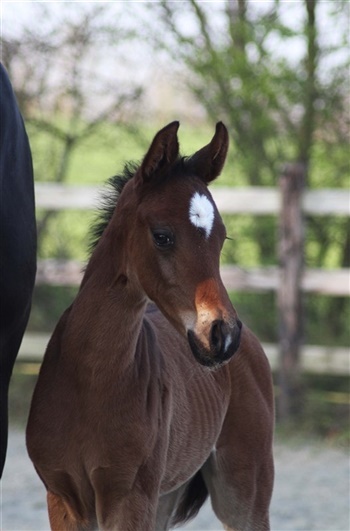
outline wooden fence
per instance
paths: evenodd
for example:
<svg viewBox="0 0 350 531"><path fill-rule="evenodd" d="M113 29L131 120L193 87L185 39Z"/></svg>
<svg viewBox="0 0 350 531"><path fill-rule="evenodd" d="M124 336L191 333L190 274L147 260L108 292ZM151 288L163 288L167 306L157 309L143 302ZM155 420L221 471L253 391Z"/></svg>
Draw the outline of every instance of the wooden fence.
<svg viewBox="0 0 350 531"><path fill-rule="evenodd" d="M280 246L279 267L270 267L245 269L232 265L224 265L221 270L223 280L228 290L241 291L276 291L281 317L281 336L279 345L264 345L272 366L275 370L284 366L294 367L292 370L334 374L350 374L349 350L345 348L333 348L292 344L296 336L299 342L301 336L295 328L291 329L289 323L299 321L301 317L295 315L298 311L298 293L302 292L340 296L350 296L350 269L335 269L331 270L303 268L303 225L305 216L350 216L350 198L348 190L335 189L305 190L302 181L302 171L294 166L286 169L281 177L279 188L234 188L212 187L211 191L220 212L225 214L274 215L279 217ZM38 209L52 210L73 209L93 209L97 206L102 187L86 186L72 186L48 183L36 183L36 204ZM80 283L83 264L73 261L39 260L36 284L69 285L76 286ZM48 339L47 335L26 333L19 355L19 360L34 359L39 360ZM292 311L295 316L287 315Z"/></svg>

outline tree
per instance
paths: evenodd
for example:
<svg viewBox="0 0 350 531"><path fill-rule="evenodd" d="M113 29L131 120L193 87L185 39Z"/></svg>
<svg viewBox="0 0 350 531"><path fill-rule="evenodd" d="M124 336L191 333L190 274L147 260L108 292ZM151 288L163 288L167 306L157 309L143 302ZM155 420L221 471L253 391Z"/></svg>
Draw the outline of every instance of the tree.
<svg viewBox="0 0 350 531"><path fill-rule="evenodd" d="M88 138L103 136L105 123L118 124L132 131L125 119L140 99L142 91L136 83L125 83L118 76L118 68L113 58L120 57L120 46L133 37L133 33L121 24L115 24L115 12L103 5L77 6L69 3L62 9L54 11L42 4L33 7L33 16L46 23L23 28L18 36L3 32L3 60L11 78L30 133L30 140L35 149L35 180L53 181L61 183L66 180L72 158L75 152ZM58 214L53 211L47 211L38 218L38 230L39 246L51 220ZM106 59L108 53L111 58L108 62Z"/></svg>
<svg viewBox="0 0 350 531"><path fill-rule="evenodd" d="M344 41L330 47L322 38L317 18L321 3L316 0L306 0L298 5L290 16L297 10L303 17L300 27L285 23L282 14L286 8L277 0L267 3L263 10L247 0L232 0L216 4L199 2L195 0L179 3L163 0L150 8L158 11L165 31L158 33L157 45L163 47L175 58L187 67L186 82L214 122L221 117L228 125L235 148L236 164L242 168L246 177L246 182L252 185L273 185L282 161L295 160L309 167L317 134L331 127L337 142L345 146L348 140L348 128L344 121L348 80L348 56L344 54L342 59L330 67L332 56L346 49L349 5L345 2L336 2L334 10L329 4L327 14L344 34ZM289 50L298 43L304 46L300 57L278 52L282 45ZM327 62L327 76L322 70Z"/></svg>
<svg viewBox="0 0 350 531"><path fill-rule="evenodd" d="M158 10L165 29L158 42L175 58L188 67L186 81L213 121L220 117L228 124L236 150L235 157L250 184L273 184L279 164L284 160L295 160L309 165L317 134L322 135L329 145L347 146L348 139L348 72L349 57L345 51L348 45L349 4L343 0L326 6L316 0L305 0L289 13L289 19L297 14L304 16L299 26L284 23L289 7L278 1L267 2L264 10L246 0L232 0L213 5L192 0L179 4L165 0L150 8ZM326 8L330 26L321 32L317 14ZM330 44L323 34L337 26L338 42ZM278 53L281 47L288 50L298 47L298 43L304 46L301 54Z"/></svg>

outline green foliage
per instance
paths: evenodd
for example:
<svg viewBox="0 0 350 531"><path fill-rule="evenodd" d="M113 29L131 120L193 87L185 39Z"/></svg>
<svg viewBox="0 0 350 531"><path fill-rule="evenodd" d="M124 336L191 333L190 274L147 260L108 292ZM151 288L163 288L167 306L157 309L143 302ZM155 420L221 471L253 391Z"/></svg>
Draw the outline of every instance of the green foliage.
<svg viewBox="0 0 350 531"><path fill-rule="evenodd" d="M271 292L262 293L238 292L230 292L230 298L239 315L240 319L256 334L260 341L270 343L275 343L277 339L278 319L276 305L275 294Z"/></svg>
<svg viewBox="0 0 350 531"><path fill-rule="evenodd" d="M86 211L74 211L62 211L57 213L48 220L45 232L41 234L39 253L40 258L76 259L85 262L88 257L89 231L94 218L94 213ZM39 210L37 213L37 219L39 223L43 214Z"/></svg>
<svg viewBox="0 0 350 531"><path fill-rule="evenodd" d="M308 295L305 299L305 340L306 344L337 346L349 347L350 343L350 330L349 326L350 320L350 302L349 297L330 297L322 295Z"/></svg>
<svg viewBox="0 0 350 531"><path fill-rule="evenodd" d="M131 158L138 160L142 155L146 145L146 139L142 136L146 130L134 132L131 127L127 127L122 124L116 124L105 122L88 136L81 139L78 144L74 145L71 149L68 163L61 181L71 184L98 184L102 183L122 168L123 164ZM33 158L35 178L36 182L57 182L58 169L62 163L65 149L65 139L59 136L48 134L46 130L39 128L28 119L27 127ZM62 125L62 118L51 117L53 123L58 122Z"/></svg>
<svg viewBox="0 0 350 531"><path fill-rule="evenodd" d="M272 265L276 264L276 241L277 221L275 217L269 216L260 216L258 231L256 225L256 218L251 215L223 215L223 219L226 226L227 234L230 239L226 241L222 254L222 262L225 264L237 264L243 267L253 267L259 265ZM264 248L265 252L261 254L261 248Z"/></svg>
<svg viewBox="0 0 350 531"><path fill-rule="evenodd" d="M29 326L29 330L34 331L52 333L59 319L68 306L72 303L79 289L75 287L61 287L45 285L41 286L36 286L34 290Z"/></svg>
<svg viewBox="0 0 350 531"><path fill-rule="evenodd" d="M348 450L350 441L349 420L349 391L350 391L348 378L344 377L340 377L316 375L305 375L303 378L303 384L304 391L302 407L299 416L286 423L280 424L277 420L276 429L276 436L280 439L289 442L298 442L298 439L311 438L318 440L329 445L336 445Z"/></svg>

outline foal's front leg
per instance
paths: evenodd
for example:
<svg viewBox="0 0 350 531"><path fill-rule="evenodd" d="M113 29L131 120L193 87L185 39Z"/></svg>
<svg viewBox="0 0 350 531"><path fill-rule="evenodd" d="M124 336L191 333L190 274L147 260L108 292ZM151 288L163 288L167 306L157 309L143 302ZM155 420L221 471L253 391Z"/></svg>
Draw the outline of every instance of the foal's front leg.
<svg viewBox="0 0 350 531"><path fill-rule="evenodd" d="M101 499L98 495L97 500L97 517L99 530L108 531L154 531L155 527L156 513L156 499L152 499L144 492L133 492L120 500L113 499L113 490L107 499Z"/></svg>
<svg viewBox="0 0 350 531"><path fill-rule="evenodd" d="M210 494L212 504L215 514L222 523L226 531L270 531L269 514L269 505L271 496L273 480L273 468L272 457L267 455L264 463L257 467L254 463L245 460L242 454L238 454L237 459L232 459L231 448L222 448L209 459L202 469L203 475Z"/></svg>
<svg viewBox="0 0 350 531"><path fill-rule="evenodd" d="M269 517L269 507L272 494L274 478L274 469L272 448L274 421L274 405L271 372L266 356L254 335L246 329L243 329L240 350L229 365L231 377L231 399L225 420L214 452L202 469L205 482L209 491L214 511L228 531L266 531L270 530Z"/></svg>
<svg viewBox="0 0 350 531"><path fill-rule="evenodd" d="M52 531L91 531L96 529L96 522L91 520L85 519L78 515L72 506L60 496L49 491L47 493L47 502L50 527Z"/></svg>
<svg viewBox="0 0 350 531"><path fill-rule="evenodd" d="M151 484L147 484L147 480L142 481L138 476L127 493L121 483L117 484L114 477L102 473L101 476L106 476L98 478L99 487L95 483L96 505L96 510L98 525L98 529L105 531L154 531L155 527L157 506L158 502L158 490L153 488Z"/></svg>

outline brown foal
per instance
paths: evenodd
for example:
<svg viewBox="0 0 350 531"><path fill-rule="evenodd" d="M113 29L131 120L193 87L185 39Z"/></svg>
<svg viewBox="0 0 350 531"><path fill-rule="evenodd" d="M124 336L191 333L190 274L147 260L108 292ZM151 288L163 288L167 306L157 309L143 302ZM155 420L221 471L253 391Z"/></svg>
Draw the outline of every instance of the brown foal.
<svg viewBox="0 0 350 531"><path fill-rule="evenodd" d="M269 529L269 510L274 474L272 451L274 415L271 373L267 359L257 338L238 318L220 277L219 258L226 235L224 225L207 185L221 173L228 149L228 132L220 122L211 142L189 158L180 157L177 136L179 122L174 122L158 132L139 167L128 167L123 178L114 178L111 196L77 297L61 318L49 342L33 397L27 430L28 452L46 488L50 524L53 531L75 530L164 531L195 516L209 494L214 511L227 530L263 531Z"/></svg>

